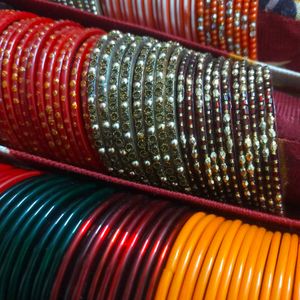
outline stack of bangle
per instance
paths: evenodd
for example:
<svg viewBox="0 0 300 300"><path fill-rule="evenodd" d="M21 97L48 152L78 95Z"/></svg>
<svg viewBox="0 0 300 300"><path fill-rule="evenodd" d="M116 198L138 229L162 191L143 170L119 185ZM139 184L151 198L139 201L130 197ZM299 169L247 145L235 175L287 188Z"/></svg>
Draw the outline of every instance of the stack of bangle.
<svg viewBox="0 0 300 300"><path fill-rule="evenodd" d="M0 260L0 299L16 300L21 299L92 299L158 299L300 299L300 258L299 235L287 232L275 232L263 227L206 213L181 204L133 192L115 190L98 182L35 171L21 169L1 162L0 167Z"/></svg>
<svg viewBox="0 0 300 300"><path fill-rule="evenodd" d="M0 22L2 30L0 60L2 87L0 91L4 101L0 103L0 137L3 144L31 153L91 169L95 169L127 179L182 192L281 214L283 210L275 119L269 69L261 66L249 66L245 61L234 61L188 50L173 42L161 42L148 37L141 37L114 31L107 34L98 29L84 29L71 21L56 21L21 12L9 12Z"/></svg>
<svg viewBox="0 0 300 300"><path fill-rule="evenodd" d="M99 15L103 15L121 20L130 22L180 36L193 41L208 45L240 55L255 59L257 55L256 46L256 24L258 8L258 1L242 0L182 0L171 1L169 0L133 0L120 1L110 0L81 0L77 1L55 0L51 0L91 12Z"/></svg>

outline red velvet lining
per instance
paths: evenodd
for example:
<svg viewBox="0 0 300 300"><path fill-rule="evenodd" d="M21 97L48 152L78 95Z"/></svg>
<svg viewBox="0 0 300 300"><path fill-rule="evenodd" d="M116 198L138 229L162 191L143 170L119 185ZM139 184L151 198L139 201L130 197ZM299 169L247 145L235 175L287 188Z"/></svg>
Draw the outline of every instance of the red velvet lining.
<svg viewBox="0 0 300 300"><path fill-rule="evenodd" d="M19 158L70 171L75 172L114 183L124 185L148 192L153 194L157 194L195 204L208 210L236 217L241 217L245 220L257 223L258 222L269 227L300 232L300 221L286 218L281 218L270 215L215 202L210 200L205 199L152 187L115 178L83 169L37 157L17 151L11 150L11 154ZM300 194L299 182L300 178L300 100L296 98L277 91L274 94L277 110L277 114L278 132L280 139L284 141L285 158L285 162L284 166L288 174L288 178L286 189L288 203L299 202ZM217 55L226 55L226 53L166 34L126 23L117 21L104 17L96 16L54 3L48 2L41 0L6 0L17 8L34 12L41 15L58 19L67 18L81 23L87 26L96 26L108 30L115 29L119 29L137 34L146 34L164 40L175 40L190 48L201 51L209 51Z"/></svg>

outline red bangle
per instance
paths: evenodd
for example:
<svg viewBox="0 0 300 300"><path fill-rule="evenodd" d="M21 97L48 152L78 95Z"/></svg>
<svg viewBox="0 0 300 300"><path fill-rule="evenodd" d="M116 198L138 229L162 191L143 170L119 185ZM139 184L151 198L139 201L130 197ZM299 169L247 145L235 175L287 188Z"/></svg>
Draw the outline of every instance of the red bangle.
<svg viewBox="0 0 300 300"><path fill-rule="evenodd" d="M13 72L12 81L12 93L13 101L15 108L15 112L23 135L23 139L29 140L28 141L30 149L29 150L30 152L41 153L41 151L38 139L38 135L35 133L31 123L30 111L29 111L26 99L26 64L31 64L33 52L32 54L31 50L32 44L42 29L47 24L53 22L49 19L43 18L39 18L36 23L36 25L32 24L33 28L30 28L30 30L26 30L26 33L19 44L18 44L16 49L17 53L14 55L15 59L12 65Z"/></svg>
<svg viewBox="0 0 300 300"><path fill-rule="evenodd" d="M75 26L75 23L68 21L62 21L60 22L56 22L49 27L45 27L45 32L42 31L32 50L32 63L26 67L26 94L28 107L30 107L31 123L37 135L44 150L44 156L50 157L56 157L57 149L54 149L54 144L47 130L47 123L40 123L40 117L44 115L44 110L40 110L41 106L44 107L44 82L43 78L44 74L44 67L48 53L49 47L53 44L59 30L63 30L63 32L69 30L69 26Z"/></svg>
<svg viewBox="0 0 300 300"><path fill-rule="evenodd" d="M61 82L66 84L65 88L61 92L61 100L66 99L63 101L61 101L62 115L63 121L64 119L64 124L67 130L67 135L71 146L74 151L77 158L76 162L80 163L82 166L86 166L85 158L81 154L81 150L80 150L83 145L79 143L75 136L74 132L79 126L74 127L71 116L71 111L79 109L75 101L75 106L70 104L69 97L72 96L69 91L70 87L69 85L72 66L75 57L82 43L90 37L97 34L102 34L103 32L102 30L94 29L88 29L83 31L80 35L78 35L67 52L64 61L63 66L60 77ZM73 84L76 86L76 83Z"/></svg>
<svg viewBox="0 0 300 300"><path fill-rule="evenodd" d="M197 12L198 14L197 7L198 5L196 1L198 0L192 0L190 1L191 17L190 23L191 29L192 41L197 42L198 42L198 36L197 21L198 23L197 16Z"/></svg>
<svg viewBox="0 0 300 300"><path fill-rule="evenodd" d="M210 45L211 43L211 30L210 13L210 2L209 4L206 0L204 4L204 29L205 43L206 45Z"/></svg>
<svg viewBox="0 0 300 300"><path fill-rule="evenodd" d="M177 20L176 9L176 2L178 1L174 1L170 0L165 0L168 1L169 1L170 13L171 25L170 30L171 28L171 34L175 35L179 35L177 27L177 23L176 18ZM172 5L171 2L171 1L172 1Z"/></svg>
<svg viewBox="0 0 300 300"><path fill-rule="evenodd" d="M244 0L243 3L242 13L241 20L241 47L242 45L241 53L243 56L248 57L248 53L249 44L248 46L249 30L248 18L249 14L250 0Z"/></svg>
<svg viewBox="0 0 300 300"><path fill-rule="evenodd" d="M192 35L192 23L191 17L193 13L192 12L192 7L191 5L192 0L184 0L183 14L184 32L184 37L190 40L193 40ZM193 10L195 11L195 7L193 7L194 8Z"/></svg>

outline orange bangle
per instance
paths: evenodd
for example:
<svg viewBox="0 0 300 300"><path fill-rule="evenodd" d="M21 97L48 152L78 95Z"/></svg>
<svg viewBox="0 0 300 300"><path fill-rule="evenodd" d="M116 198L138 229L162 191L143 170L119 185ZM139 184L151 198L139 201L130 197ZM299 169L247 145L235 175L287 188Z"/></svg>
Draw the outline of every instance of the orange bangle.
<svg viewBox="0 0 300 300"><path fill-rule="evenodd" d="M229 288L228 299L237 299L238 294L241 281L243 272L246 262L249 251L253 241L255 239L258 228L257 226L251 226L244 239L237 258L232 277L231 282Z"/></svg>
<svg viewBox="0 0 300 300"><path fill-rule="evenodd" d="M262 282L265 266L273 235L273 233L271 232L267 232L264 237L259 253L259 255L256 262L255 268L253 272L253 280L250 288L249 295L248 299L254 300L259 298L259 294Z"/></svg>
<svg viewBox="0 0 300 300"><path fill-rule="evenodd" d="M271 291L274 274L278 255L281 239L281 234L280 232L276 232L273 236L270 249L268 256L267 263L264 274L262 288L261 287L260 299L269 299Z"/></svg>
<svg viewBox="0 0 300 300"><path fill-rule="evenodd" d="M249 52L248 51L248 44L249 30L248 19L250 3L250 0L244 0L243 3L242 13L241 18L241 48L242 46L241 52L242 56L243 56L247 57Z"/></svg>
<svg viewBox="0 0 300 300"><path fill-rule="evenodd" d="M217 0L211 0L210 5L210 25L211 41L211 45L216 48L218 48L219 43L218 40L218 27L217 29L218 23L217 24L218 18L217 17L218 11L218 5Z"/></svg>
<svg viewBox="0 0 300 300"><path fill-rule="evenodd" d="M204 24L204 1L202 0L197 0L196 8L197 12L197 32L198 40L200 44L205 44Z"/></svg>
<svg viewBox="0 0 300 300"><path fill-rule="evenodd" d="M249 224L245 224L240 227L230 247L230 251L228 256L225 262L225 264L218 289L217 294L215 299L226 299L231 278L237 258L238 255L244 239L251 228Z"/></svg>
<svg viewBox="0 0 300 300"><path fill-rule="evenodd" d="M223 240L216 259L210 278L208 285L207 290L205 297L205 299L216 299L216 296L218 292L219 287L222 285L221 277L227 261L227 257L228 257L233 245L233 241L235 238L238 231L241 226L242 222L239 220L235 220L232 224L228 230Z"/></svg>
<svg viewBox="0 0 300 300"><path fill-rule="evenodd" d="M214 215L208 215L200 220L193 230L193 234L190 235L182 252L170 287L167 299L177 299L180 291L185 274L196 246L202 234L210 224L210 222L216 218Z"/></svg>
<svg viewBox="0 0 300 300"><path fill-rule="evenodd" d="M255 239L252 244L248 254L246 263L244 269L238 296L239 299L247 299L251 285L253 277L253 273L257 259L258 256L260 252L260 248L267 230L264 228L259 228L256 234Z"/></svg>
<svg viewBox="0 0 300 300"><path fill-rule="evenodd" d="M235 0L234 3L234 15L233 20L234 24L233 28L234 34L234 51L237 55L241 55L241 18L242 4L242 0Z"/></svg>
<svg viewBox="0 0 300 300"><path fill-rule="evenodd" d="M281 294L283 287L283 280L285 273L287 262L289 258L288 255L290 247L291 241L291 234L287 233L286 232L283 236L280 247L278 258L276 265L274 278L273 280L271 292L270 296L272 300L277 300L281 299Z"/></svg>
<svg viewBox="0 0 300 300"><path fill-rule="evenodd" d="M179 234L173 246L168 259L167 263L163 272L161 276L156 294L154 299L159 300L166 299L169 289L169 287L173 277L174 271L176 269L181 253L186 242L194 228L199 221L201 219L206 215L200 212L195 214L191 217L189 219L185 224ZM172 276L169 276L171 272Z"/></svg>
<svg viewBox="0 0 300 300"><path fill-rule="evenodd" d="M217 19L218 17L218 34L219 48L222 50L226 50L227 48L226 49L225 31L225 1L223 0L219 0L218 2L217 15L218 13Z"/></svg>
<svg viewBox="0 0 300 300"><path fill-rule="evenodd" d="M207 283L209 279L219 248L222 242L225 235L230 227L232 223L232 221L226 221L221 224L221 225L217 231L210 245L203 264L200 274L199 274L193 298L194 300L198 299L202 299L205 293L206 289Z"/></svg>
<svg viewBox="0 0 300 300"><path fill-rule="evenodd" d="M293 290L293 286L295 274L295 270L297 258L299 240L298 235L294 234L293 234L291 238L290 250L287 256L288 257L288 261L283 282L283 286L282 290L281 299L291 299L292 292Z"/></svg>
<svg viewBox="0 0 300 300"><path fill-rule="evenodd" d="M249 58L255 60L257 57L257 35L256 26L258 7L258 1L256 0L251 0L250 3L249 22Z"/></svg>
<svg viewBox="0 0 300 300"><path fill-rule="evenodd" d="M217 217L208 226L198 242L197 246L194 252L187 271L184 280L179 297L179 299L186 300L191 299L193 295L196 282L207 251L215 234L215 233L223 222L225 218Z"/></svg>
<svg viewBox="0 0 300 300"><path fill-rule="evenodd" d="M295 300L300 299L300 244L299 242L298 250L298 254L296 267L296 271L294 284L293 291L293 300Z"/></svg>

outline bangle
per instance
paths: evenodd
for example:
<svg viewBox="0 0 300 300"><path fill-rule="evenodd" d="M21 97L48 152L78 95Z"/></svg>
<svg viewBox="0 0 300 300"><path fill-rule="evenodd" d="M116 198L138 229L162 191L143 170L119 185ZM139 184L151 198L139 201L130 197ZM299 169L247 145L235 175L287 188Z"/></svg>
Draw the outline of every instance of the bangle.
<svg viewBox="0 0 300 300"><path fill-rule="evenodd" d="M178 174L179 185L184 188L187 192L191 192L197 190L195 185L191 167L188 156L188 150L187 135L185 123L185 118L184 103L186 99L186 88L185 83L188 72L189 63L191 60L193 54L191 51L187 51L181 62L178 73L177 89L177 93L176 97L177 99L176 103L177 111L177 127L179 131L179 146L181 154L181 159L176 166ZM175 141L171 143L176 143Z"/></svg>
<svg viewBox="0 0 300 300"><path fill-rule="evenodd" d="M218 299L216 298L219 288L214 287L222 287L224 282L220 279L224 271L228 256L229 256L231 251L232 251L234 239L235 239L239 229L241 228L242 224L241 220L237 220L232 222L231 226L228 229L224 237L215 260L207 286L205 296L206 299Z"/></svg>
<svg viewBox="0 0 300 300"><path fill-rule="evenodd" d="M240 84L239 80L240 72L240 62L234 62L231 74L232 74L233 98L233 118L235 126L233 131L234 133L234 137L236 152L236 156L238 160L239 171L238 174L239 182L241 186L242 195L242 199L246 201L245 205L249 205L251 200L251 194L249 190L249 183L247 175L246 164L246 159L243 146L242 125L241 115L240 96Z"/></svg>
<svg viewBox="0 0 300 300"><path fill-rule="evenodd" d="M259 130L259 122L257 112L257 107L256 105L257 99L255 83L255 70L252 66L248 66L248 88L249 110L251 123L252 135L252 141L254 157L255 175L257 182L258 196L260 209L265 210L267 209L264 188L262 169L262 159L260 151Z"/></svg>
<svg viewBox="0 0 300 300"><path fill-rule="evenodd" d="M269 141L270 147L271 168L272 190L276 192L274 196L275 202L275 209L278 214L283 214L282 191L280 175L279 157L278 153L277 136L276 124L274 103L272 95L272 89L270 79L271 77L269 68L263 67L263 73L264 83L266 98L267 128L268 128L267 132L270 142Z"/></svg>
<svg viewBox="0 0 300 300"><path fill-rule="evenodd" d="M245 266L248 254L252 244L254 243L255 238L258 231L259 230L257 226L250 226L250 227L245 236L240 247L238 255L236 259L236 262L232 274L230 286L228 292L227 296L228 294L229 299L234 299L231 297L237 297L238 295L239 290L241 282L241 277L240 275Z"/></svg>
<svg viewBox="0 0 300 300"><path fill-rule="evenodd" d="M194 291L195 295L199 295L199 299L203 299L207 286L208 282L212 269L213 263L214 263L220 247L222 241L225 235L232 223L232 221L225 221L220 224L220 225L214 235L210 242L210 244L200 270L197 281Z"/></svg>
<svg viewBox="0 0 300 300"><path fill-rule="evenodd" d="M206 231L208 226L211 225L211 220L215 217L212 215L207 215L199 220L199 221L193 229L193 233L189 237L186 242L183 246L184 246L177 265L174 271L174 275L169 289L168 296L169 299L178 299L184 279L192 258L192 254L193 254L197 246L202 234Z"/></svg>
<svg viewBox="0 0 300 300"><path fill-rule="evenodd" d="M227 48L229 52L233 52L234 50L234 44L233 40L234 36L234 13L233 0L228 0L226 3L226 26L225 24L226 32L226 36Z"/></svg>
<svg viewBox="0 0 300 300"><path fill-rule="evenodd" d="M211 45L216 48L220 47L219 46L218 31L218 22L217 24L218 18L218 4L217 0L210 0L210 25L211 41Z"/></svg>
<svg viewBox="0 0 300 300"><path fill-rule="evenodd" d="M272 286L274 279L275 269L277 265L278 257L279 250L282 238L282 234L279 232L275 232L273 235L269 252L264 272L263 281L261 285L260 296L260 297L264 297L261 299L270 299L271 292L272 290Z"/></svg>
<svg viewBox="0 0 300 300"><path fill-rule="evenodd" d="M258 257L256 261L255 266L253 269L253 277L252 275L253 280L252 280L250 289L248 294L250 299L258 299L259 297L260 290L262 285L262 279L263 281L265 267L269 253L270 248L272 239L274 234L272 233L274 232L267 231L264 237L260 248Z"/></svg>
<svg viewBox="0 0 300 300"><path fill-rule="evenodd" d="M258 5L258 1L256 0L252 0L251 2L250 0L249 19L248 23L249 29L249 58L255 60L257 57L257 39L256 35L257 35L256 25L257 17Z"/></svg>
<svg viewBox="0 0 300 300"><path fill-rule="evenodd" d="M211 0L204 0L204 27L205 43L206 45L210 45L212 41L211 36L211 30L210 13L210 4Z"/></svg>
<svg viewBox="0 0 300 300"><path fill-rule="evenodd" d="M180 299L191 299L195 290L198 278L209 247L214 236L219 227L224 223L224 218L220 217L216 217L215 215L207 215L199 221L198 224L208 221L208 222L201 236L199 236L196 247L191 256L189 265L184 278L180 295ZM192 239L193 234L189 235ZM188 243L186 242L183 244L185 245Z"/></svg>
<svg viewBox="0 0 300 300"><path fill-rule="evenodd" d="M293 258L288 256L291 243L291 234L289 233L284 233L281 242L277 259L275 271L271 289L270 298L271 299L281 299L281 296L283 288L283 281L284 279L287 266L290 263L292 263Z"/></svg>
<svg viewBox="0 0 300 300"><path fill-rule="evenodd" d="M196 8L197 12L197 34L198 40L200 43L201 44L205 44L204 18L204 1L200 0L197 0Z"/></svg>
<svg viewBox="0 0 300 300"><path fill-rule="evenodd" d="M244 299L243 297L248 297L251 284L251 283L254 277L253 276L253 270L260 254L261 246L265 238L266 233L266 229L264 228L259 228L255 237L255 240L250 247L246 262L244 267L243 274L241 279L241 283L239 289L238 297L242 297L242 298L239 299Z"/></svg>
<svg viewBox="0 0 300 300"><path fill-rule="evenodd" d="M237 176L239 171L238 163L236 159L236 152L233 133L234 127L233 128L234 120L232 114L231 115L233 105L232 100L230 75L232 71L232 64L230 60L226 59L223 64L221 73L222 77L222 97L221 106L223 127L224 137L224 143L226 147L226 159L229 171L230 176L229 177L231 185L231 190L233 194L233 199L238 205L242 205L242 199L241 192Z"/></svg>
<svg viewBox="0 0 300 300"><path fill-rule="evenodd" d="M225 0L219 0L217 3L218 6L217 9L218 35L219 47L220 49L225 51L227 48L226 48L225 29L226 14L225 7Z"/></svg>
<svg viewBox="0 0 300 300"><path fill-rule="evenodd" d="M252 204L253 206L259 208L259 201L257 195L257 185L255 173L254 160L252 139L251 131L251 127L249 109L249 103L247 89L247 66L245 61L240 62L240 75L239 79L240 83L240 108L242 120L242 126L243 130L242 135L243 141L244 139L243 145L246 162L246 168L248 176L249 186L250 194L251 192Z"/></svg>
<svg viewBox="0 0 300 300"><path fill-rule="evenodd" d="M245 57L248 57L249 51L248 52L249 47L248 43L249 33L249 26L248 22L249 14L250 3L253 2L250 0L244 0L243 3L241 19L241 55Z"/></svg>
<svg viewBox="0 0 300 300"><path fill-rule="evenodd" d="M234 39L234 51L237 55L241 55L241 18L242 4L242 0L234 0L234 4L233 21L234 27L233 25Z"/></svg>

